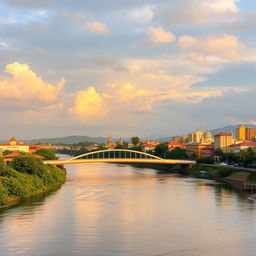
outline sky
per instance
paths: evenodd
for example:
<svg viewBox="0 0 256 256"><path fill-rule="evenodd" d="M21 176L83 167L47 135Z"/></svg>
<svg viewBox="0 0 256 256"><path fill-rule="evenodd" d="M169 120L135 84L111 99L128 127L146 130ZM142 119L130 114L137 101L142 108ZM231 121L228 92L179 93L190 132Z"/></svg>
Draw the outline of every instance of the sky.
<svg viewBox="0 0 256 256"><path fill-rule="evenodd" d="M186 134L196 129L218 128L227 125L246 123L256 124L256 4L255 0L107 0L72 0L0 0L0 103L1 131L0 139L6 139L12 136L24 139L73 135L127 137L131 136L150 137L162 137Z"/></svg>

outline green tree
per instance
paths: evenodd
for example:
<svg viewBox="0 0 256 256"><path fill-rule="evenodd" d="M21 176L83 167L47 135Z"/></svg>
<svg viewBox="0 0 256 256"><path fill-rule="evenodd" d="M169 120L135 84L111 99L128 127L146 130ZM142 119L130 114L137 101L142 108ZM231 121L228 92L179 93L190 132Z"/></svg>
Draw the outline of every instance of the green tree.
<svg viewBox="0 0 256 256"><path fill-rule="evenodd" d="M57 158L54 151L50 149L42 149L44 148L37 150L35 154L42 156L45 160L57 160Z"/></svg>
<svg viewBox="0 0 256 256"><path fill-rule="evenodd" d="M43 161L42 160L32 156L18 156L20 157L15 157L10 163L10 167L14 168L17 171L22 173L35 174L40 176L44 167Z"/></svg>
<svg viewBox="0 0 256 256"><path fill-rule="evenodd" d="M160 143L160 144L156 146L155 151L155 155L162 158L166 158L168 151L168 144L167 142L165 143Z"/></svg>
<svg viewBox="0 0 256 256"><path fill-rule="evenodd" d="M170 159L187 159L187 157L186 153L184 149L179 149L181 148L177 147L176 148L169 152L167 152L167 158Z"/></svg>
<svg viewBox="0 0 256 256"><path fill-rule="evenodd" d="M140 142L140 141L139 137L136 136L131 138L131 143L135 146L137 146Z"/></svg>

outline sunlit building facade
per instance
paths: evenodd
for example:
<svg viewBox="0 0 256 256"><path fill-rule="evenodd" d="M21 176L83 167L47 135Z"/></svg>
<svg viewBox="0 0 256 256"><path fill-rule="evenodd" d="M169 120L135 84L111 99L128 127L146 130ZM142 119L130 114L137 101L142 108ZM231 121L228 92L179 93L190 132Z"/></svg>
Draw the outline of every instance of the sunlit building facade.
<svg viewBox="0 0 256 256"><path fill-rule="evenodd" d="M230 145L234 144L235 140L234 141L233 135L232 133L228 133L222 132L214 135L214 150L219 149L220 149L225 153L231 152Z"/></svg>

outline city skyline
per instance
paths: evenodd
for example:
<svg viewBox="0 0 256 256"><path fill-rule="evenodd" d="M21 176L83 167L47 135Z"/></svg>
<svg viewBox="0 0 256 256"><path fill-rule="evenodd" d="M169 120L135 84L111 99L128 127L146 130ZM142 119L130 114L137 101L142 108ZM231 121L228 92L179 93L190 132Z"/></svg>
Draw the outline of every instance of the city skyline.
<svg viewBox="0 0 256 256"><path fill-rule="evenodd" d="M220 0L215 1L199 0L165 1L109 1L105 3L98 1L91 2L75 1L22 1L0 0L0 54L0 114L2 118L2 132L5 138L15 136L24 139L73 135L104 136L116 133L116 137L143 136L170 136L186 134L195 129L217 128L230 124L256 124L256 119L254 114L256 90L254 84L256 80L255 71L256 55L254 31L256 27L256 10L254 1Z"/></svg>

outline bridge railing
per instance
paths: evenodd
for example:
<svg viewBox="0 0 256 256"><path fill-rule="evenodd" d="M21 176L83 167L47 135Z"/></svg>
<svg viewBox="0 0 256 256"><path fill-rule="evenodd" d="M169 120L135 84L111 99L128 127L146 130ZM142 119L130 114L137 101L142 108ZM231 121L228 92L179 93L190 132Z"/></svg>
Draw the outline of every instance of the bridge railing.
<svg viewBox="0 0 256 256"><path fill-rule="evenodd" d="M121 159L119 158L126 159L152 159L163 160L163 159L153 155L143 152L125 149L112 149L108 150L102 150L86 153L72 158L67 160L68 161L79 159Z"/></svg>

